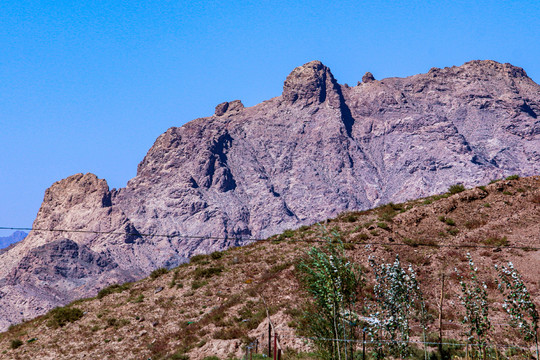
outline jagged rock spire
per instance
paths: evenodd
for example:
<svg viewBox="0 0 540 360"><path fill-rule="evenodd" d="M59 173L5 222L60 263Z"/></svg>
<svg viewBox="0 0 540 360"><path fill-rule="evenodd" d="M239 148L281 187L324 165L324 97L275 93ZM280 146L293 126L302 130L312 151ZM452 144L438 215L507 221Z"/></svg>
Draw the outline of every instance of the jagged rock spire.
<svg viewBox="0 0 540 360"><path fill-rule="evenodd" d="M320 104L326 101L333 107L339 107L340 103L340 94L339 85L333 76L329 68L319 61L312 61L294 69L287 77L284 83L282 98L287 102L304 106L315 104Z"/></svg>

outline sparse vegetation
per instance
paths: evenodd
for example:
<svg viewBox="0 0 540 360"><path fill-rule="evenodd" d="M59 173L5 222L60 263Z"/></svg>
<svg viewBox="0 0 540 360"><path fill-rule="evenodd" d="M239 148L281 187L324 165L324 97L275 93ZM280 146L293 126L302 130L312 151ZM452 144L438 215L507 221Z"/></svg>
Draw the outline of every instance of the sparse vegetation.
<svg viewBox="0 0 540 360"><path fill-rule="evenodd" d="M448 190L448 193L454 195L452 194L456 194L465 191L465 188L463 184L454 184L456 185L451 185Z"/></svg>
<svg viewBox="0 0 540 360"><path fill-rule="evenodd" d="M131 283L126 283L121 285L119 284L114 284L102 289L98 292L97 299L101 299L111 294L116 293L120 293L124 291L129 289L132 285Z"/></svg>
<svg viewBox="0 0 540 360"><path fill-rule="evenodd" d="M383 222L379 222L378 224L377 222L377 226L380 228L384 230L389 230L389 227L387 223Z"/></svg>
<svg viewBox="0 0 540 360"><path fill-rule="evenodd" d="M65 307L59 307L50 311L48 315L49 317L47 324L49 327L56 328L65 326L68 322L75 322L83 317L83 311L77 308Z"/></svg>
<svg viewBox="0 0 540 360"><path fill-rule="evenodd" d="M169 270L166 268L164 267L153 270L150 274L150 278L152 279L156 279L161 276L168 273Z"/></svg>
<svg viewBox="0 0 540 360"><path fill-rule="evenodd" d="M16 349L23 345L23 342L19 339L15 339L11 341L10 346L11 349Z"/></svg>
<svg viewBox="0 0 540 360"><path fill-rule="evenodd" d="M223 270L223 267L209 267L205 268L199 267L193 273L193 274L194 279L198 280L203 279L207 279L219 274L221 274Z"/></svg>
<svg viewBox="0 0 540 360"><path fill-rule="evenodd" d="M508 241L506 236L503 237L491 236L483 240L482 243L489 246L508 246Z"/></svg>
<svg viewBox="0 0 540 360"><path fill-rule="evenodd" d="M517 180L519 179L519 175L515 174L513 175L511 175L505 178L507 179L504 180Z"/></svg>

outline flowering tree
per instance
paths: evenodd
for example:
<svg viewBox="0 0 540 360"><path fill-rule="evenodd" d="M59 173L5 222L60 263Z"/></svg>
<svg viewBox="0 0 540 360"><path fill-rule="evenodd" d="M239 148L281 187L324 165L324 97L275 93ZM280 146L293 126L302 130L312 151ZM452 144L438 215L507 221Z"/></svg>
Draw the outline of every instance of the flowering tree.
<svg viewBox="0 0 540 360"><path fill-rule="evenodd" d="M517 327L519 331L524 337L524 341L529 341L534 340L536 344L536 358L539 359L538 332L539 315L535 305L531 298L530 294L519 273L510 261L507 266L499 266L495 265L500 281L497 281L500 292L505 295L503 307L510 316L510 322L512 326Z"/></svg>
<svg viewBox="0 0 540 360"><path fill-rule="evenodd" d="M406 270L402 266L397 255L395 261L390 264L378 264L374 258L370 257L369 262L375 276L374 292L376 303L371 309L375 310L371 315L371 319L376 319L371 326L370 333L373 339L378 339L382 335L389 338L389 345L392 355L396 356L405 357L409 356L410 318L414 311L421 315L422 325L424 325L424 311L423 299L414 269L410 266ZM376 354L377 358L384 357L381 341L376 341L377 345Z"/></svg>
<svg viewBox="0 0 540 360"><path fill-rule="evenodd" d="M466 281L464 277L455 269L460 282L462 293L459 297L466 310L466 314L463 320L463 324L467 324L469 329L467 333L469 337L469 342L475 338L483 352L485 352L486 338L491 326L488 316L489 310L489 306L487 294L487 287L485 283L480 281L478 277L478 270L473 261L470 253L467 253L470 279Z"/></svg>
<svg viewBox="0 0 540 360"><path fill-rule="evenodd" d="M343 245L338 232L323 235L327 243L321 248L312 247L308 252L306 258L300 263L298 268L303 276L303 280L314 301L315 311L305 313L308 327L307 331L315 338L315 343L323 359L346 359L347 355L352 355L352 349L347 350L348 340L356 340L356 333L354 327L358 317L354 311L354 307L359 295L359 291L363 284L362 275L360 267L352 263L345 257Z"/></svg>

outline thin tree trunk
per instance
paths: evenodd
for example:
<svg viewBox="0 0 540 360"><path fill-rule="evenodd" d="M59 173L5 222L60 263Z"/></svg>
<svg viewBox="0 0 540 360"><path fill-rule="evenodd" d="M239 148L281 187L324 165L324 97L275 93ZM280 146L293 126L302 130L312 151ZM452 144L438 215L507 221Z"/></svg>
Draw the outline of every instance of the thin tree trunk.
<svg viewBox="0 0 540 360"><path fill-rule="evenodd" d="M339 333L337 328L336 319L336 314L335 307L334 305L333 314L334 330L336 347L338 355L338 360L341 360L341 357L339 343Z"/></svg>

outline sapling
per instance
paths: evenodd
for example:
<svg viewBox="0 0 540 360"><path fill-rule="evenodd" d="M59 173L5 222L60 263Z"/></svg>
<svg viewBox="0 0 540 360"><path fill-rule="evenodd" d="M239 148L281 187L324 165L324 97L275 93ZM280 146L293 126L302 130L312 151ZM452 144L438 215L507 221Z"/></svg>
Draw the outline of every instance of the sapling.
<svg viewBox="0 0 540 360"><path fill-rule="evenodd" d="M501 266L495 265L500 281L497 281L499 291L505 296L503 307L510 317L510 324L518 329L525 341L534 341L536 345L536 358L539 359L538 330L539 315L535 305L520 274L514 267L513 263L509 262L506 266Z"/></svg>
<svg viewBox="0 0 540 360"><path fill-rule="evenodd" d="M326 240L325 245L320 248L313 247L308 251L306 259L299 264L298 268L303 276L303 281L313 298L316 311L305 314L308 325L307 331L317 339L333 339L331 340L314 341L322 357L328 359L345 359L347 355L352 355L351 349L347 350L348 340L356 340L354 325L358 321L358 316L354 310L355 304L359 296L359 291L363 284L362 273L359 266L351 262L346 258L342 242L339 233L335 232L329 233L325 232L324 239Z"/></svg>
<svg viewBox="0 0 540 360"><path fill-rule="evenodd" d="M370 329L370 334L377 344L376 353L377 358L383 358L382 344L379 338L380 334L390 337L389 348L393 356L408 357L410 352L409 345L411 315L415 312L420 315L424 326L424 306L422 294L418 284L416 273L410 265L407 270L403 268L398 255L392 264L378 264L374 258L370 256L369 263L375 275L375 284L374 289L375 301L371 318L375 319Z"/></svg>
<svg viewBox="0 0 540 360"><path fill-rule="evenodd" d="M488 316L489 312L489 304L487 294L487 287L485 283L480 281L478 277L478 270L473 261L469 252L467 255L469 270L469 279L465 280L464 276L455 269L460 282L462 294L459 297L466 311L465 317L462 322L468 326L467 334L470 342L476 338L478 345L485 355L486 339L491 326Z"/></svg>

